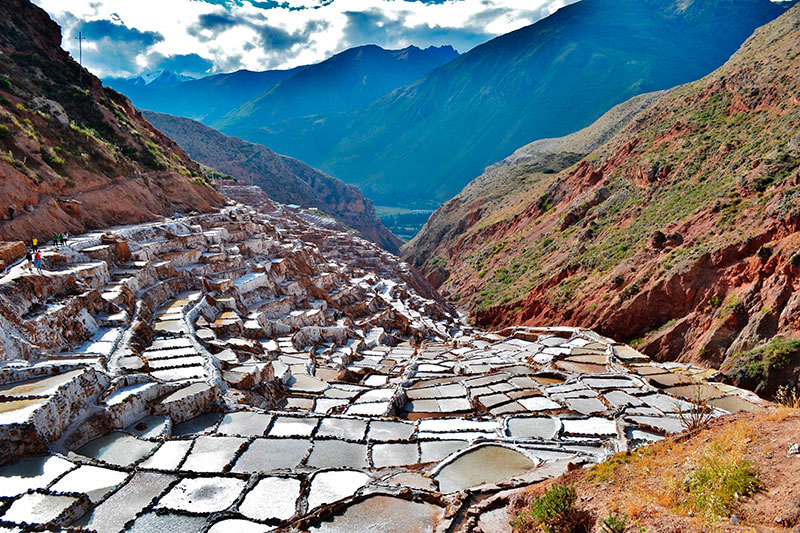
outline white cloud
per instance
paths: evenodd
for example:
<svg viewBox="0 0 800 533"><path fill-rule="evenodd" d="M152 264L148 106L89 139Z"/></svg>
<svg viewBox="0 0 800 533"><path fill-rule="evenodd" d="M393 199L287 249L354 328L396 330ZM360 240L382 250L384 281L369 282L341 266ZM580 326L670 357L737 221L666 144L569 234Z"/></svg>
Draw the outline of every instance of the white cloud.
<svg viewBox="0 0 800 533"><path fill-rule="evenodd" d="M157 68L156 59L174 56L193 56L195 67L200 57L209 61L210 71L221 72L244 68L255 70L286 68L317 62L352 46L375 44L390 48L452 44L462 52L490 38L530 24L576 0L448 0L438 3L404 0L276 0L33 0L63 26L65 48L77 58L77 42L74 38L85 22L108 20L142 33L153 32L163 38L145 48L131 46L128 61L121 61L118 54L125 49L124 42L116 46L114 56L104 61L103 47L89 42L84 45L96 52L84 57L87 67L100 76L131 75Z"/></svg>

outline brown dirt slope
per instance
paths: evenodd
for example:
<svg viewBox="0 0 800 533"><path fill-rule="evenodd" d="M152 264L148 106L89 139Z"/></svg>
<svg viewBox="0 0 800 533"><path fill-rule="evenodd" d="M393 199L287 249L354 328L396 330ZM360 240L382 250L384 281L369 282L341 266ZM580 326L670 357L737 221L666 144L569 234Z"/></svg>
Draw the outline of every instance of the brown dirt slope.
<svg viewBox="0 0 800 533"><path fill-rule="evenodd" d="M507 516L512 517L525 510L533 498L541 495L555 483L573 484L577 493L576 508L588 517L589 531L602 532L602 521L612 512L617 516L628 515L626 532L682 533L712 531L751 532L799 531L800 521L800 455L791 451L800 439L800 410L782 408L776 411L742 414L715 420L707 427L692 433L675 436L627 454L620 454L598 467L574 470L563 477L530 487L510 500ZM754 474L758 490L749 497L733 498L733 503L722 511L726 482L721 478L732 479L737 468L747 468ZM687 480L698 479L694 472L710 467L719 476L711 481L716 489L705 493L714 496L718 505L716 513L710 513L694 499ZM693 494L703 494L695 489Z"/></svg>
<svg viewBox="0 0 800 533"><path fill-rule="evenodd" d="M0 5L0 181L0 239L50 238L56 232L80 233L87 229L148 220L178 211L207 210L222 203L223 199L206 181L200 166L194 162L173 142L149 124L124 96L102 86L99 80L84 70L62 50L60 28L44 11L25 0L7 0ZM16 207L15 220L7 221L8 206Z"/></svg>
<svg viewBox="0 0 800 533"><path fill-rule="evenodd" d="M400 241L377 219L373 203L363 196L357 187L348 185L313 168L298 160L277 154L267 147L227 136L194 120L145 110L144 116L159 129L173 139L196 160L223 173L229 174L244 182L260 186L273 200L278 202L318 208L358 231L366 238L393 253L399 253Z"/></svg>
<svg viewBox="0 0 800 533"><path fill-rule="evenodd" d="M657 359L697 360L726 369L735 366L739 353L778 335L800 336L800 119L800 6L795 6L774 21L758 30L724 66L701 80L672 90L638 115L611 140L573 166L557 174L536 174L535 185L519 189L518 204L506 214L491 219L477 209L460 221L456 236L436 236L412 255L412 261L426 269L432 280L441 284L441 290L469 310L474 320L485 325L564 323L585 326L622 341L635 341L640 350Z"/></svg>

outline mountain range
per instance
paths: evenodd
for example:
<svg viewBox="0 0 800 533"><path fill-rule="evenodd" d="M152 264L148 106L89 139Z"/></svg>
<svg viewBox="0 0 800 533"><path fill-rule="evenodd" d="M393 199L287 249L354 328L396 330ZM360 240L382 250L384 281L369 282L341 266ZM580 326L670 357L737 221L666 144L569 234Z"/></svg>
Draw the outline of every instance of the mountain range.
<svg viewBox="0 0 800 533"><path fill-rule="evenodd" d="M800 367L785 354L767 361L764 350L748 351L782 335L795 336L800 329L800 251L800 210L797 202L800 184L800 4L755 32L723 66L700 80L659 93L640 96L609 112L591 127L570 136L530 144L487 171L435 213L407 250L408 261L425 270L431 280L483 325L562 323L589 327L614 338L629 341L656 360L676 359L713 366L764 394L772 394L780 380L796 380Z"/></svg>
<svg viewBox="0 0 800 533"><path fill-rule="evenodd" d="M146 87L152 89L156 89L170 87L185 82L191 81L195 79L194 77L179 74L168 70L161 70L142 74L132 78L106 78L103 80L106 85L123 87L131 85L135 87Z"/></svg>
<svg viewBox="0 0 800 533"><path fill-rule="evenodd" d="M532 140L568 134L589 125L611 107L641 93L664 89L697 79L721 65L757 27L777 17L785 8L766 0L687 1L683 0L584 0L565 7L541 21L478 46L405 87L399 88L358 110L301 117L307 110L318 111L311 97L303 101L274 99L276 106L288 102L301 107L288 113L274 108L251 113L234 112L212 125L231 135L270 146L274 151L295 157L360 188L378 204L417 207L436 206L449 199L484 168ZM239 109L256 111L257 107L246 104Z"/></svg>
<svg viewBox="0 0 800 533"><path fill-rule="evenodd" d="M437 67L457 57L458 53L451 46L431 47L423 50L414 46L398 50L386 50L374 45L367 45L346 50L318 64L286 70L255 72L245 70L172 84L168 87L152 83L144 85L130 80L109 79L105 80L111 86L127 95L137 107L198 120L217 129L223 128L225 124L246 118L264 124L321 113L332 113L355 110L396 89L412 82Z"/></svg>
<svg viewBox="0 0 800 533"><path fill-rule="evenodd" d="M138 108L182 116L210 124L235 108L256 97L272 86L303 68L257 72L243 70L175 83L165 87L154 86L133 82L129 79L109 78L102 80L109 86L126 95Z"/></svg>

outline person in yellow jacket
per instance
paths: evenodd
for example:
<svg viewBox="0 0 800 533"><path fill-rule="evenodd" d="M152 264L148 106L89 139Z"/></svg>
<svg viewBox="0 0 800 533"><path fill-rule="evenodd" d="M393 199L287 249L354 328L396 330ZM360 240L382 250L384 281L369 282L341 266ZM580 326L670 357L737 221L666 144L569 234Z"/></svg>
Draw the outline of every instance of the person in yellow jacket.
<svg viewBox="0 0 800 533"><path fill-rule="evenodd" d="M34 252L38 251L38 239L35 237L33 237L32 242L32 247L34 251Z"/></svg>

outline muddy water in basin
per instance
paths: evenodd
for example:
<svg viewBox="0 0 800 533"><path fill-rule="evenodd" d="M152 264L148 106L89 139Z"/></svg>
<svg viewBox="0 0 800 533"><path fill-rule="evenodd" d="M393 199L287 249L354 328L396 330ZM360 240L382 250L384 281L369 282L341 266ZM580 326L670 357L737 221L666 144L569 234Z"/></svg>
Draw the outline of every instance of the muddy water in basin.
<svg viewBox="0 0 800 533"><path fill-rule="evenodd" d="M340 533L364 532L383 533L428 533L434 531L435 524L443 518L444 509L428 503L414 502L388 496L378 495L366 499L347 508L344 513L333 517L332 522L323 522L308 530L315 532Z"/></svg>
<svg viewBox="0 0 800 533"><path fill-rule="evenodd" d="M536 463L532 460L518 451L502 446L488 445L467 452L443 467L435 477L443 492L456 492L480 484L493 482L523 473L535 467Z"/></svg>

